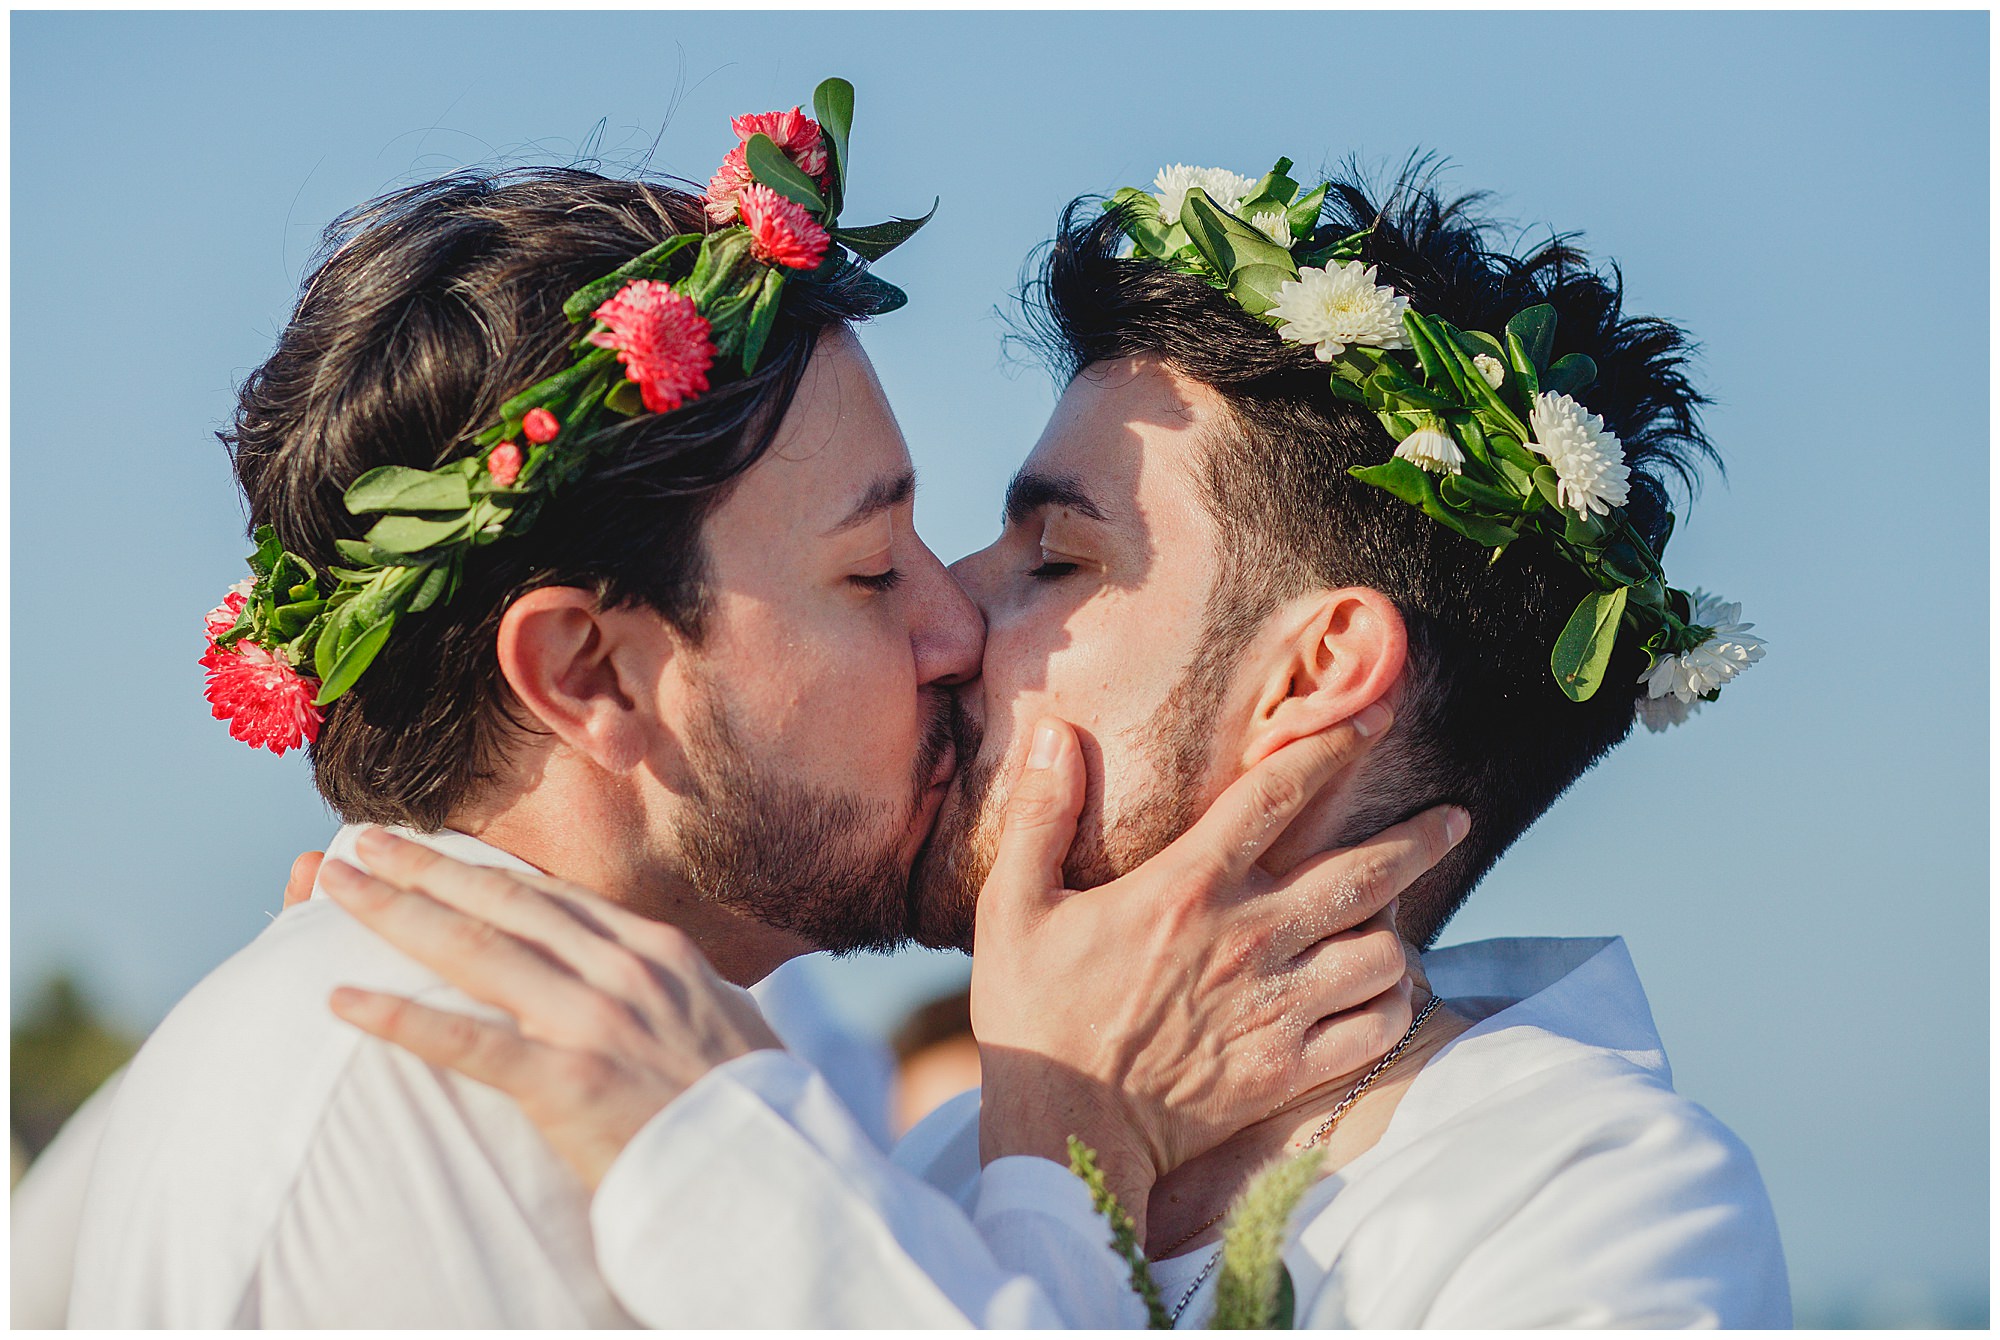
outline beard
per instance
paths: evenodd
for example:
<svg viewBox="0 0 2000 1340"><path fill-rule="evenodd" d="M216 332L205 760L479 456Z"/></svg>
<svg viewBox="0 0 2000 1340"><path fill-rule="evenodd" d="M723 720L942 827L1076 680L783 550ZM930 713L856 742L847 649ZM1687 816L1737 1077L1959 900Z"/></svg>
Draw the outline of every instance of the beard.
<svg viewBox="0 0 2000 1340"><path fill-rule="evenodd" d="M1120 878L1166 848L1193 824L1206 806L1204 786L1211 772L1211 730L1226 682L1199 652L1194 662L1143 725L1119 734L1150 767L1150 777L1107 798L1102 779L1088 783L1077 832L1063 865L1065 888L1087 890ZM909 923L912 939L926 947L971 952L978 900L995 859L1008 792L998 786L1000 762L980 755L982 734L953 695L951 721L961 769L911 878Z"/></svg>
<svg viewBox="0 0 2000 1340"><path fill-rule="evenodd" d="M685 740L692 803L680 836L682 872L703 898L799 936L833 954L893 950L908 941L909 874L897 850L952 739L950 698L933 693L910 789L895 800L876 799L792 780L776 767L755 761L731 727L723 697L710 684L705 691L706 708Z"/></svg>

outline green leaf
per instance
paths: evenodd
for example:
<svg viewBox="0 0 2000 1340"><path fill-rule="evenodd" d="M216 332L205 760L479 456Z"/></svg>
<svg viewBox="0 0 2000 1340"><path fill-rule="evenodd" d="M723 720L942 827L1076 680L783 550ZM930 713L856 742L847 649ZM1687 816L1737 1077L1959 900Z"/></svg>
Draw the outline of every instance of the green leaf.
<svg viewBox="0 0 2000 1340"><path fill-rule="evenodd" d="M1298 199L1286 211L1288 225L1295 239L1309 238L1316 227L1327 191L1327 185L1323 183Z"/></svg>
<svg viewBox="0 0 2000 1340"><path fill-rule="evenodd" d="M754 372L779 310L779 301L786 278L781 270L773 269L767 272L760 285L743 333L742 366L746 376Z"/></svg>
<svg viewBox="0 0 2000 1340"><path fill-rule="evenodd" d="M1538 374L1541 369L1547 366L1552 353L1557 314L1552 306L1541 304L1517 313L1506 325L1510 354L1518 341L1524 361L1514 365L1517 372Z"/></svg>
<svg viewBox="0 0 2000 1340"><path fill-rule="evenodd" d="M559 401L592 376L598 369L615 360L616 351L606 348L596 348L569 367L537 383L503 404L499 413L502 419L518 421L530 409Z"/></svg>
<svg viewBox="0 0 2000 1340"><path fill-rule="evenodd" d="M1581 353L1571 353L1552 363L1541 376L1539 389L1555 393L1574 396L1596 381L1597 371L1595 363L1589 356Z"/></svg>
<svg viewBox="0 0 2000 1340"><path fill-rule="evenodd" d="M1487 354L1505 365L1507 361L1507 352L1498 339L1487 333L1475 330L1458 330L1454 327L1453 336L1469 354Z"/></svg>
<svg viewBox="0 0 2000 1340"><path fill-rule="evenodd" d="M369 470L351 484L343 495L346 509L354 515L394 511L461 511L471 505L470 492L466 477L456 470L424 471L398 466L384 466Z"/></svg>
<svg viewBox="0 0 2000 1340"><path fill-rule="evenodd" d="M614 384L604 398L605 406L617 413L630 417L644 413L643 393L637 383L629 380L621 380Z"/></svg>
<svg viewBox="0 0 2000 1340"><path fill-rule="evenodd" d="M1475 506L1506 514L1518 514L1521 509L1522 496L1490 485L1481 483L1461 474L1446 477L1440 486L1441 493L1447 500L1470 506Z"/></svg>
<svg viewBox="0 0 2000 1340"><path fill-rule="evenodd" d="M745 161L755 178L771 189L815 213L823 213L827 206L816 184L786 156L767 135L756 133L745 144Z"/></svg>
<svg viewBox="0 0 2000 1340"><path fill-rule="evenodd" d="M1296 1310L1296 1289L1288 1267L1281 1262L1279 1266L1279 1275L1271 1328L1277 1330L1295 1330Z"/></svg>
<svg viewBox="0 0 2000 1340"><path fill-rule="evenodd" d="M827 221L837 218L843 199L849 159L849 146L854 106L854 89L850 82L841 78L833 77L822 81L815 89L813 99L815 118L820 124L829 153L831 187L827 210Z"/></svg>
<svg viewBox="0 0 2000 1340"><path fill-rule="evenodd" d="M1337 368L1329 378L1329 389L1336 398L1359 404L1368 404L1368 398L1350 378L1342 374Z"/></svg>
<svg viewBox="0 0 2000 1340"><path fill-rule="evenodd" d="M1553 508L1567 513L1568 509L1560 498L1560 478L1552 467L1544 464L1537 464L1532 471L1532 482L1539 495Z"/></svg>
<svg viewBox="0 0 2000 1340"><path fill-rule="evenodd" d="M1626 588L1621 586L1610 592L1594 592L1584 597L1560 634L1551 657L1551 670L1560 689L1573 701L1586 701L1600 686L1613 649L1627 597Z"/></svg>
<svg viewBox="0 0 2000 1340"><path fill-rule="evenodd" d="M385 644L397 621L397 615L392 612L369 627L346 649L322 679L321 688L314 701L316 706L324 706L336 700L347 692L372 662Z"/></svg>
<svg viewBox="0 0 2000 1340"><path fill-rule="evenodd" d="M1540 391L1540 374L1532 354L1525 346L1517 334L1510 328L1507 333L1508 361L1512 373L1511 388L1519 397L1524 407L1533 405Z"/></svg>
<svg viewBox="0 0 2000 1340"><path fill-rule="evenodd" d="M452 563L435 565L427 570L409 606L409 613L421 612L436 603L453 583Z"/></svg>
<svg viewBox="0 0 2000 1340"><path fill-rule="evenodd" d="M1296 270L1260 264L1245 266L1237 270L1231 277L1229 292L1239 305L1252 315L1263 316L1276 305L1282 285L1297 280Z"/></svg>
<svg viewBox="0 0 2000 1340"><path fill-rule="evenodd" d="M1180 217L1193 239L1195 225L1189 221L1191 217L1212 234L1219 261L1219 272L1226 277L1252 265L1271 266L1285 271L1290 278L1297 278L1297 266L1288 248L1280 245L1255 228L1217 207L1200 187L1190 189L1183 203Z"/></svg>
<svg viewBox="0 0 2000 1340"><path fill-rule="evenodd" d="M933 206L924 216L914 219L898 218L879 224L849 229L835 229L830 236L866 261L878 260L905 241L933 218L939 202L934 198Z"/></svg>
<svg viewBox="0 0 2000 1340"><path fill-rule="evenodd" d="M414 554L469 535L468 519L463 516L434 520L408 516L389 516L378 522L364 535L364 541L375 548L402 555Z"/></svg>
<svg viewBox="0 0 2000 1340"><path fill-rule="evenodd" d="M1352 477L1385 490L1403 501L1421 506L1428 502L1437 503L1436 485L1430 476L1413 463L1401 457L1396 457L1379 465L1363 467L1352 467L1349 472Z"/></svg>
<svg viewBox="0 0 2000 1340"><path fill-rule="evenodd" d="M635 279L644 278L663 279L669 271L666 262L680 251L701 241L702 233L685 233L670 237L607 275L584 286L566 299L563 309L565 317L573 324L586 320L603 303Z"/></svg>
<svg viewBox="0 0 2000 1340"><path fill-rule="evenodd" d="M1509 433L1489 431L1486 439L1492 455L1496 461L1504 461L1512 465L1527 479L1543 464ZM1525 483L1523 487L1524 494L1528 487Z"/></svg>
<svg viewBox="0 0 2000 1340"><path fill-rule="evenodd" d="M1290 159L1280 158L1274 168L1255 183L1235 214L1247 219L1256 209L1274 207L1282 209L1289 207L1298 193L1299 184L1288 175L1292 164Z"/></svg>

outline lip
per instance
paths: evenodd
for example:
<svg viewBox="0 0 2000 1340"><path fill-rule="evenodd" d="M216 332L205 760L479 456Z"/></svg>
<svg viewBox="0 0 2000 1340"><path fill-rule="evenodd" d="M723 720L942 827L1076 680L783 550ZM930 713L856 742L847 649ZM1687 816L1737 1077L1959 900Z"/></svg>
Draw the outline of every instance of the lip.
<svg viewBox="0 0 2000 1340"><path fill-rule="evenodd" d="M948 786L955 776L957 769L957 751L955 742L948 742L940 755L926 789L934 791Z"/></svg>

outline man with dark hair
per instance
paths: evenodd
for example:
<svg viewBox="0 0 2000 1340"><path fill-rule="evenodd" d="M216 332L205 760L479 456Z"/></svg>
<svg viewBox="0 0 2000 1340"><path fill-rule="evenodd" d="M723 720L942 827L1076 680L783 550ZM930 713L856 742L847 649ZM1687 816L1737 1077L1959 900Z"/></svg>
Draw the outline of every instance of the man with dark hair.
<svg viewBox="0 0 2000 1340"><path fill-rule="evenodd" d="M209 700L237 737L278 751L310 741L316 784L346 822L330 853L366 865L373 822L480 868L559 875L601 889L633 946L702 977L670 1032L729 1054L777 1045L741 988L807 950L885 947L906 936L908 875L954 770L948 688L977 676L981 620L912 528L909 453L850 325L901 300L836 243L836 205L807 208L763 184L767 176L806 200L837 199L846 143L796 111L737 119L739 146L703 200L663 187L558 170L457 177L400 191L338 222L272 357L245 383L229 441L259 539L251 580L208 617ZM631 1318L594 1258L587 1187L511 1102L347 1028L324 1010L333 986L353 983L461 1007L473 1004L317 895L200 983L147 1042L116 1095L92 1166L69 1314L71 1325L621 1325ZM1102 1002L1155 992L1160 1014L1136 1040L1159 1070L1118 1089L1072 1057L1100 1040L1081 1028L1033 1064L1033 1101L1099 1112L1084 1130L1106 1145L1142 1144L1148 1164L1120 1170L1138 1188L1283 1092L1296 1068L1331 1076L1353 1068L1408 1018L1402 956L1386 933L1309 952L1383 905L1442 849L1444 816L1405 827L1343 866L1272 878L1250 865L1293 812L1361 749L1365 728L1328 731L1250 778L1179 855L1057 920L1095 918L1111 937L1194 898L1200 913L1115 986L1022 965L1009 990L1023 1012L1055 990ZM1023 1325L1102 1315L1104 1287L1073 1313L1040 1257L1076 1278L1116 1279L1116 1258L1051 1220L1011 1259L936 1196L925 1236L962 1265L950 1289L925 1294L930 1317ZM1201 1123L1163 1116L1165 1094L1219 1070L1173 1013L1190 997L1271 1058L1258 1079L1214 1086ZM786 1115L810 1127L839 1106L807 1072ZM1221 945L1264 956L1248 976L1191 972ZM646 974L636 951L597 961L605 985ZM832 1231L861 1210L831 1195L814 1213ZM1046 1126L1020 1126L998 1152L1045 1147ZM657 1290L677 1273L651 1256L632 1265ZM1329 912L1327 890L1351 881L1366 893Z"/></svg>
<svg viewBox="0 0 2000 1340"><path fill-rule="evenodd" d="M1066 888L1112 883L1173 844L1219 792L1276 751L1389 701L1397 724L1334 798L1311 799L1270 855L1292 861L1439 802L1468 810L1471 833L1400 899L1395 924L1411 947L1426 947L1508 846L1639 719L1681 718L1762 653L1730 611L1664 586L1657 559L1671 526L1664 481L1710 456L1676 327L1623 313L1620 287L1562 239L1521 260L1501 250L1469 200L1447 201L1418 173L1383 197L1339 179L1301 215L1255 208L1265 185L1218 170L1172 168L1153 198L1071 208L1027 296L1065 390L1049 426L1009 488L1003 536L952 569L988 620L981 678L956 693L971 751L925 852L916 917L926 943L965 947L975 940L973 1013L988 1090L946 1105L899 1146L897 1161L971 1206L1019 1024L982 1017L981 976L1005 970L1024 911L993 879L1053 849ZM1331 1326L1789 1325L1788 1287L1769 1202L1749 1152L1711 1116L1677 1094L1630 959L1616 940L1496 940L1427 954L1416 1022L1375 1069L1300 1090L1153 1184L1136 1228L1159 1288L1158 1321L1189 1326L1219 1306L1270 1321L1275 1294L1245 1312L1244 1270L1219 1299L1223 1214L1272 1160L1311 1153L1282 1266L1299 1324ZM651 1159L693 1101L665 1105L599 1194L643 1198ZM455 977L468 961L389 908L420 899L377 887L371 920ZM430 863L399 862L384 875L490 919L495 904ZM449 1040L376 1008L363 1026L460 1065L480 1030ZM554 965L547 984L509 1004L523 1021L562 1018L556 986L578 970ZM529 1063L486 1077L524 1099L547 1100L550 1081ZM1257 1195L1267 1219L1290 1212L1275 1182ZM1023 806L1062 840L1022 838ZM1051 717L1088 724L1087 745L1049 727ZM1289 231L1291 256L1275 261L1259 239ZM565 1120L591 1122L585 1105L557 1102ZM600 1050L581 1027L568 1048Z"/></svg>

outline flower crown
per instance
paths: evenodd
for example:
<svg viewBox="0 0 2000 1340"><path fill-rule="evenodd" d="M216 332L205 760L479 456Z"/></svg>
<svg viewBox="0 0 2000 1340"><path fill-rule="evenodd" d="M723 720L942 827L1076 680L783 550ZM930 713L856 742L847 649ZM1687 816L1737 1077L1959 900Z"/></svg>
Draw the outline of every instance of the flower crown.
<svg viewBox="0 0 2000 1340"><path fill-rule="evenodd" d="M789 282L843 283L871 316L897 309L907 296L863 269L914 234L935 213L863 227L840 227L854 94L848 81L828 78L814 92L815 121L802 108L733 118L737 143L710 180L704 200L708 230L673 236L567 298L563 312L572 324L591 323L574 345L574 363L502 404L499 420L472 439L475 451L435 470L382 466L359 476L343 494L350 514L379 517L362 537L335 542L345 566L320 570L286 549L269 526L257 529L251 579L237 584L206 620L207 699L236 739L280 753L316 740L323 708L351 689L404 618L452 598L473 550L528 531L546 500L582 472L611 427L633 415L670 413L710 390L711 379L754 373Z"/></svg>
<svg viewBox="0 0 2000 1340"><path fill-rule="evenodd" d="M1117 210L1136 254L1206 279L1289 342L1309 347L1329 368L1332 395L1371 408L1397 446L1389 461L1349 471L1500 557L1510 543L1532 532L1585 574L1593 585L1561 631L1551 655L1551 671L1562 693L1580 703L1598 692L1619 636L1635 637L1649 656L1637 712L1655 732L1680 723L1765 652L1735 603L1666 586L1659 558L1626 514L1630 475L1619 439L1575 398L1595 381L1596 365L1582 352L1551 360L1557 313L1545 304L1515 314L1500 335L1464 330L1415 310L1359 258L1369 232L1323 237L1318 225L1327 185L1303 193L1282 160L1255 181L1223 169L1170 166L1158 173L1154 192L1122 187L1105 206Z"/></svg>

